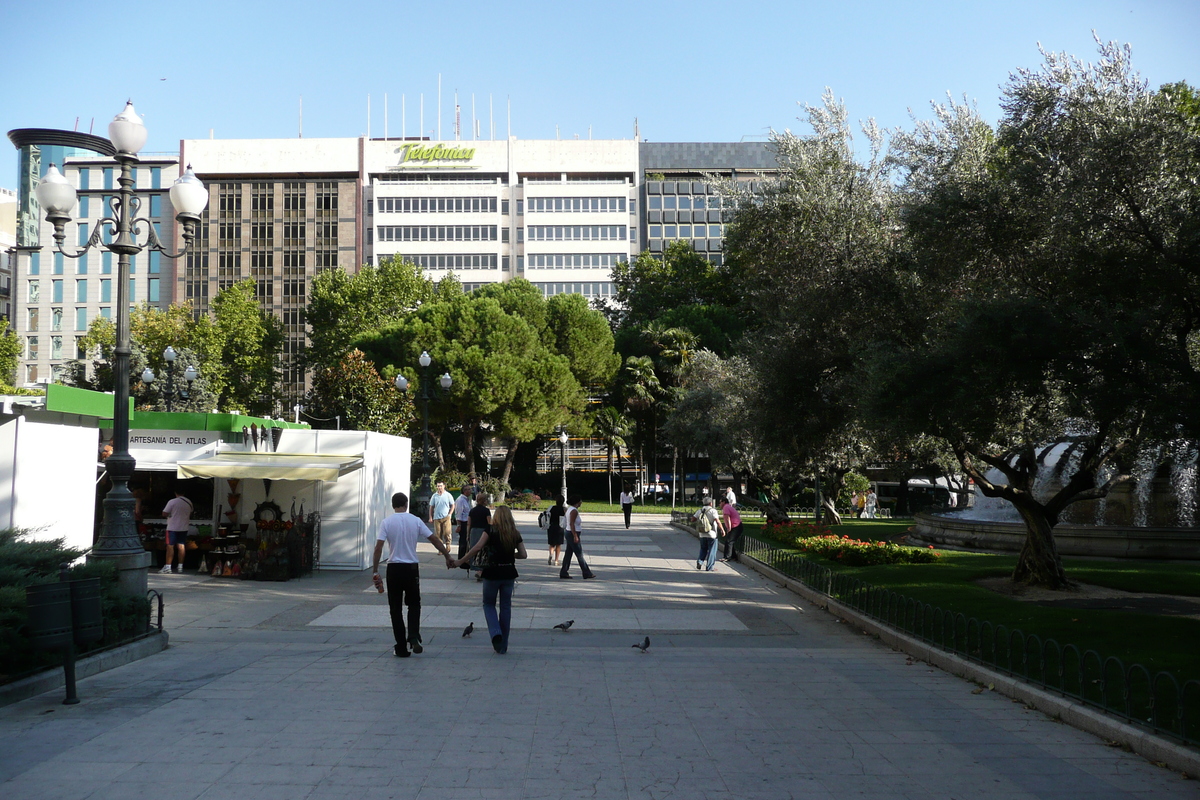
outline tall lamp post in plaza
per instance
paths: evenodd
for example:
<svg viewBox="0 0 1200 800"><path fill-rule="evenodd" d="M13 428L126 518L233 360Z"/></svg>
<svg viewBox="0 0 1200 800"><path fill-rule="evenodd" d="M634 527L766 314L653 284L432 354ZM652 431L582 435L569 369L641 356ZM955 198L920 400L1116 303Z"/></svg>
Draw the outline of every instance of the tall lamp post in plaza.
<svg viewBox="0 0 1200 800"><path fill-rule="evenodd" d="M189 167L168 192L182 230L183 248L173 254L159 240L151 219L137 217L142 202L136 191L135 166L140 162L137 155L147 140L147 130L129 102L108 126L109 139L75 132L28 129L10 131L9 138L18 147L34 144L53 144L85 149L115 158L120 168L119 188L109 207L113 215L99 220L88 242L75 253L65 252L66 226L77 200L75 190L53 163L35 188L37 200L46 211L46 220L54 226L55 251L69 258L79 258L101 243L102 233L106 228L113 240L102 247L118 255L116 310L116 340L113 363L114 392L113 451L105 463L112 485L103 502L103 523L89 559L115 561L123 592L144 597L147 586L147 568L152 560L140 541L134 520L135 500L128 485L136 464L129 452L130 328L128 289L131 257L149 249L174 260L186 254L196 235L197 225L208 201L208 192ZM134 237L143 237L140 245Z"/></svg>
<svg viewBox="0 0 1200 800"><path fill-rule="evenodd" d="M558 439L560 446L560 451L561 473L562 478L561 485L561 493L565 504L568 498L566 472L567 467L566 448L569 437L564 427L560 432Z"/></svg>
<svg viewBox="0 0 1200 800"><path fill-rule="evenodd" d="M410 512L425 520L432 491L429 477L429 465L428 461L429 445L429 433L428 406L430 398L430 384L429 375L432 357L424 350L419 358L419 363L422 368L421 389L420 399L422 404L423 427L422 450L422 472L420 486L410 505ZM399 392L407 392L409 381L401 374L396 376L394 383ZM452 376L447 372L438 380L444 393L452 386Z"/></svg>
<svg viewBox="0 0 1200 800"><path fill-rule="evenodd" d="M176 393L174 386L174 363L179 356L172 346L168 346L163 353L163 357L167 364L167 384L165 394L166 411L170 413L173 409L173 403ZM189 365L184 372L183 376L187 383L186 388L180 389L178 394L179 398L185 401L189 399L194 381L198 379L199 374L193 365ZM149 385L156 379L154 372L147 366L141 376L143 382Z"/></svg>

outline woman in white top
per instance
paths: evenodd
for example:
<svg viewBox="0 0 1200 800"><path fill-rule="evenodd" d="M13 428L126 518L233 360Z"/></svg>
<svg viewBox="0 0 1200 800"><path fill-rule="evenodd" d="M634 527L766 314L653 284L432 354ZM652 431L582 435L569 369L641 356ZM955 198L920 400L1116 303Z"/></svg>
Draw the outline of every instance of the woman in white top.
<svg viewBox="0 0 1200 800"><path fill-rule="evenodd" d="M630 488L627 483L620 495L620 502L624 516L625 526L629 530L631 523L631 514L633 502L633 497L629 490Z"/></svg>

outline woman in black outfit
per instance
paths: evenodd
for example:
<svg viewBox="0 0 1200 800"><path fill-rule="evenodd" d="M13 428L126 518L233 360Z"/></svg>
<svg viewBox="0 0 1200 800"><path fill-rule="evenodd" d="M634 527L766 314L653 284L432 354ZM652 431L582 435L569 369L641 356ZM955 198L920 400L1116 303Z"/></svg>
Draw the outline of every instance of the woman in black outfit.
<svg viewBox="0 0 1200 800"><path fill-rule="evenodd" d="M486 533L490 532L491 512L488 506L491 498L486 492L480 492L476 499L476 504L469 513L468 520L470 553L478 552L475 546ZM483 581L482 571L472 563L471 567L476 569L475 576L477 581ZM463 563L470 563L465 559Z"/></svg>
<svg viewBox="0 0 1200 800"><path fill-rule="evenodd" d="M555 503L549 510L549 521L547 529L547 538L549 550L548 565L554 566L558 565L562 546L564 542L564 533L562 523L565 512L564 497L560 494L556 496Z"/></svg>

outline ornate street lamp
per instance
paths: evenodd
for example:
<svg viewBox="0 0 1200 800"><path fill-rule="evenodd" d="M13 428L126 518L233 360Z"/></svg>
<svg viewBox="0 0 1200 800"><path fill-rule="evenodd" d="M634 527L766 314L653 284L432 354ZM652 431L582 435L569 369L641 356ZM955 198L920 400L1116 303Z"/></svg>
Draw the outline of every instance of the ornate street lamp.
<svg viewBox="0 0 1200 800"><path fill-rule="evenodd" d="M167 364L167 386L165 394L166 412L172 412L173 401L176 395L173 378L174 372L174 364L178 355L172 346L168 346L163 353L163 357ZM194 381L198 379L199 374L193 365L189 365L184 372L183 376L187 383L186 387L179 390L178 394L179 398L185 401L189 399ZM148 366L143 372L141 377L143 382L148 385L154 381L156 376Z"/></svg>
<svg viewBox="0 0 1200 800"><path fill-rule="evenodd" d="M128 486L136 462L129 452L129 420L130 334L128 286L131 257L150 249L174 260L186 254L195 237L197 224L208 202L208 192L189 166L168 192L170 201L182 226L183 249L170 253L158 238L151 219L138 217L141 201L136 192L135 168L139 161L137 154L147 141L147 130L129 102L108 126L109 139L64 131L10 131L9 138L18 146L41 143L75 146L112 156L120 166L119 189L109 208L114 215L100 219L87 243L75 254L63 250L70 214L76 203L76 191L53 163L36 188L37 201L46 209L46 218L54 227L55 251L68 258L79 258L101 242L102 232L106 227L114 240L102 247L118 255L116 314L116 342L113 365L114 387L113 452L105 463L112 485L103 502L104 513L100 533L88 559L108 559L117 562L123 592L145 596L150 558L139 539L134 520L135 500ZM135 236L143 237L144 244L137 244Z"/></svg>
<svg viewBox="0 0 1200 800"><path fill-rule="evenodd" d="M424 520L432 492L429 476L429 435L428 406L430 397L429 390L430 385L429 370L432 360L427 351L423 351L418 361L422 368L421 395L423 422L422 457L422 470L420 487L410 502L410 512ZM394 384L399 391L406 392L410 382L400 373L395 379ZM439 380L442 391L447 393L452 384L452 377L447 371Z"/></svg>
<svg viewBox="0 0 1200 800"><path fill-rule="evenodd" d="M566 473L567 469L566 446L569 440L567 432L562 428L558 437L560 445L560 455L562 482L561 483L561 493L565 504L568 498Z"/></svg>

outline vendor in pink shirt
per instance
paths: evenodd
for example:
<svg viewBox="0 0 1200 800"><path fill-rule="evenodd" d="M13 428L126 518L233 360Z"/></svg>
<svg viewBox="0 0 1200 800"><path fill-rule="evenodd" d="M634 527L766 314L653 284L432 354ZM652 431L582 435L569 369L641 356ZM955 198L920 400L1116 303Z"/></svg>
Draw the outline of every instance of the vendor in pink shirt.
<svg viewBox="0 0 1200 800"><path fill-rule="evenodd" d="M190 521L193 509L193 503L177 489L175 497L166 504L163 513L167 520L165 564L159 572L171 574L173 557L177 555L178 562L173 571L177 573L182 573Z"/></svg>
<svg viewBox="0 0 1200 800"><path fill-rule="evenodd" d="M738 561L738 549L743 532L742 522L738 511L734 503L730 502L725 498L721 498L720 502L726 535L722 561Z"/></svg>

